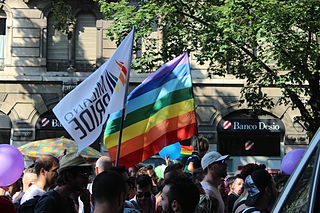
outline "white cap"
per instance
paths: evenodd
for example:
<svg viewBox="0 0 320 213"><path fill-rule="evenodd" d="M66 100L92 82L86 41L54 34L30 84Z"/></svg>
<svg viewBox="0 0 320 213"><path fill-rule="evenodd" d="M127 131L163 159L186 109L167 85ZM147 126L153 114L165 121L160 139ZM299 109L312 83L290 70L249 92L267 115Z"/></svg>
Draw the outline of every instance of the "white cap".
<svg viewBox="0 0 320 213"><path fill-rule="evenodd" d="M209 166L210 164L224 160L228 158L229 156L230 155L225 155L223 156L219 153L215 151L212 151L210 152L206 154L205 154L201 161L201 165L203 169L203 170Z"/></svg>

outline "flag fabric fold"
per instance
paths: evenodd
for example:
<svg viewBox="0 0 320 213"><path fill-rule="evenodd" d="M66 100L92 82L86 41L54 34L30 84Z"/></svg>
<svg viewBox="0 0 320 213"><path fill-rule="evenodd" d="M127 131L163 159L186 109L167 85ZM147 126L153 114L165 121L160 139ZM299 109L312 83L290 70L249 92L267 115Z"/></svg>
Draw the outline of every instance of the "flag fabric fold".
<svg viewBox="0 0 320 213"><path fill-rule="evenodd" d="M190 70L190 66L187 52L167 63L160 68L146 79L128 95L126 117L123 124L123 131L119 161L119 165L124 165L128 167L143 161L158 153L162 148L173 143L187 139L197 134L197 127L195 109L195 104L192 89L192 82ZM115 160L117 151L120 128L121 116L121 111L111 114L106 126L104 134L104 141L107 148L112 159Z"/></svg>
<svg viewBox="0 0 320 213"><path fill-rule="evenodd" d="M112 112L116 112L124 107L125 98L127 87L127 83L129 80L131 59L134 34L134 28L122 42L110 59L101 66L80 84L63 98L52 110L62 125L78 145L78 153L91 144L97 139L103 130L103 126Z"/></svg>

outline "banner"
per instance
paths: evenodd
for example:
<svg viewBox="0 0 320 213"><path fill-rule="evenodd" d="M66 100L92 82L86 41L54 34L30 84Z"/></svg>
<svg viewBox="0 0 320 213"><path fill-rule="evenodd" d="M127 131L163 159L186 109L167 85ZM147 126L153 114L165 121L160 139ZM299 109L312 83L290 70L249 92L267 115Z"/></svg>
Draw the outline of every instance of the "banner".
<svg viewBox="0 0 320 213"><path fill-rule="evenodd" d="M129 78L130 66L131 62L134 33L134 28L122 42L110 59L106 62L74 89L63 98L52 110L62 125L71 136L78 144L78 153L96 140L101 133L104 124L108 118L109 114L121 110L124 106L125 96Z"/></svg>

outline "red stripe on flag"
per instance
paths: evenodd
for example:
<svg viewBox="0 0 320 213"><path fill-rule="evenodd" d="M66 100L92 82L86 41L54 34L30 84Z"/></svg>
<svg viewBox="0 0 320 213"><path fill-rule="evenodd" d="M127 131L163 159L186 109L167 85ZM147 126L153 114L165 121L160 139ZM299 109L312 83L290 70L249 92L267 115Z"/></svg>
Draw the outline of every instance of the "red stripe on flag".
<svg viewBox="0 0 320 213"><path fill-rule="evenodd" d="M147 146L167 132L170 132L175 131L193 123L196 123L196 118L195 111L192 111L163 121L154 126L147 131L142 133L139 135L121 143L121 155L125 155L142 148ZM107 148L110 149L111 147Z"/></svg>
<svg viewBox="0 0 320 213"><path fill-rule="evenodd" d="M193 151L193 147L191 146L185 146L181 145L181 151L193 152L191 151Z"/></svg>
<svg viewBox="0 0 320 213"><path fill-rule="evenodd" d="M164 147L168 145L172 144L178 141L185 140L195 135L197 135L197 127L196 123L193 123L177 130L169 132L167 132L160 137L149 145L124 156L120 153L119 165L123 165L127 167L127 168L148 159L149 158L160 151ZM115 146L109 149L109 153L112 159L116 159L117 146ZM121 145L121 149L122 151L122 147Z"/></svg>

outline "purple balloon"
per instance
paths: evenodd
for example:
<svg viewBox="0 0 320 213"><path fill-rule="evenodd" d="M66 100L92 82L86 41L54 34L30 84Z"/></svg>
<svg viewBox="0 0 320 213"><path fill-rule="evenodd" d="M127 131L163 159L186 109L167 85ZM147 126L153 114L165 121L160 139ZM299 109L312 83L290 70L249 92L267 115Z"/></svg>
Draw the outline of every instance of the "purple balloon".
<svg viewBox="0 0 320 213"><path fill-rule="evenodd" d="M10 145L6 144L0 144L0 160L1 164L0 169L0 187L3 187L8 186L12 184L18 180L21 176L24 169L24 159L22 153L16 148Z"/></svg>
<svg viewBox="0 0 320 213"><path fill-rule="evenodd" d="M289 175L293 174L292 173L299 163L304 154L306 150L304 149L296 149L289 152L283 157L281 165L281 171L286 174Z"/></svg>

